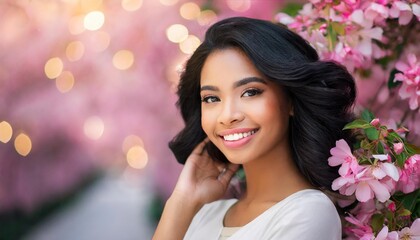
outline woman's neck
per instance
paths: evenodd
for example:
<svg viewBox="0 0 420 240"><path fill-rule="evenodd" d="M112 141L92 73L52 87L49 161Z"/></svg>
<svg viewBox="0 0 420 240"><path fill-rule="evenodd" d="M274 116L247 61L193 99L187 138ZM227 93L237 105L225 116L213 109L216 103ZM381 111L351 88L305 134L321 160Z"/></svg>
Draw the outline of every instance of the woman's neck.
<svg viewBox="0 0 420 240"><path fill-rule="evenodd" d="M286 148L284 149L279 149L262 158L253 160L243 165L246 177L246 192L242 200L246 202L277 202L298 191L305 189L314 188L300 172L293 160L290 148Z"/></svg>

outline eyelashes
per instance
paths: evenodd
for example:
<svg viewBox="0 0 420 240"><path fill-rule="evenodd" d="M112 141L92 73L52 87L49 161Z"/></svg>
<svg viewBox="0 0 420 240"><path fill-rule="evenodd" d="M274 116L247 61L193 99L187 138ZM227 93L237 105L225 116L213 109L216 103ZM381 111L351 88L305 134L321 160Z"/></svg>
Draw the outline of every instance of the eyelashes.
<svg viewBox="0 0 420 240"><path fill-rule="evenodd" d="M252 97L257 96L263 93L263 90L255 88L249 88L251 89L246 89L241 95L241 97ZM206 103L210 103L219 102L220 100L220 98L214 95L206 95L208 96L204 96L201 98L201 102Z"/></svg>

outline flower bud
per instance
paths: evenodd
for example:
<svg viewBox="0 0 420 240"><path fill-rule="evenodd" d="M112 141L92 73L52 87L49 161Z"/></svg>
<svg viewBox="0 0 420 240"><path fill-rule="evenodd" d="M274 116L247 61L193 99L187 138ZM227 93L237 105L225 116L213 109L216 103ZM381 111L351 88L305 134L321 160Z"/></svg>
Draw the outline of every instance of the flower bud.
<svg viewBox="0 0 420 240"><path fill-rule="evenodd" d="M380 123L380 122L378 118L373 119L370 123L371 125L375 127L379 127Z"/></svg>
<svg viewBox="0 0 420 240"><path fill-rule="evenodd" d="M393 148L396 154L401 154L399 153L403 152L404 148L404 144L400 142L399 143L395 143L393 146Z"/></svg>
<svg viewBox="0 0 420 240"><path fill-rule="evenodd" d="M395 212L396 210L396 206L395 202L390 202L388 206L388 208L391 212Z"/></svg>

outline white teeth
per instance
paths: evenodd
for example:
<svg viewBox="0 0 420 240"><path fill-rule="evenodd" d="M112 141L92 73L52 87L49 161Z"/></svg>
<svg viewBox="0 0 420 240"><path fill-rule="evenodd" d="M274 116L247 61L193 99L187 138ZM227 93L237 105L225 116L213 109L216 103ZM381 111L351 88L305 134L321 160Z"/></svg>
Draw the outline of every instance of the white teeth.
<svg viewBox="0 0 420 240"><path fill-rule="evenodd" d="M223 136L224 140L229 141L236 141L243 138L253 135L255 132L255 130L251 130L253 131L243 133L239 133L231 134Z"/></svg>

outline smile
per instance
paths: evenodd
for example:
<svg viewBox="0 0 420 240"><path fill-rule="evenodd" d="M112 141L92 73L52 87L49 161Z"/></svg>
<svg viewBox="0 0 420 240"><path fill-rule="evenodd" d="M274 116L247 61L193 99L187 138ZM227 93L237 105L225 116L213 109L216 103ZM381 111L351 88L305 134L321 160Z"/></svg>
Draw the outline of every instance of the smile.
<svg viewBox="0 0 420 240"><path fill-rule="evenodd" d="M225 139L223 140L230 141L235 141L239 140L243 138L245 138L254 134L258 130L253 130L248 132L238 133L230 134L222 136Z"/></svg>

